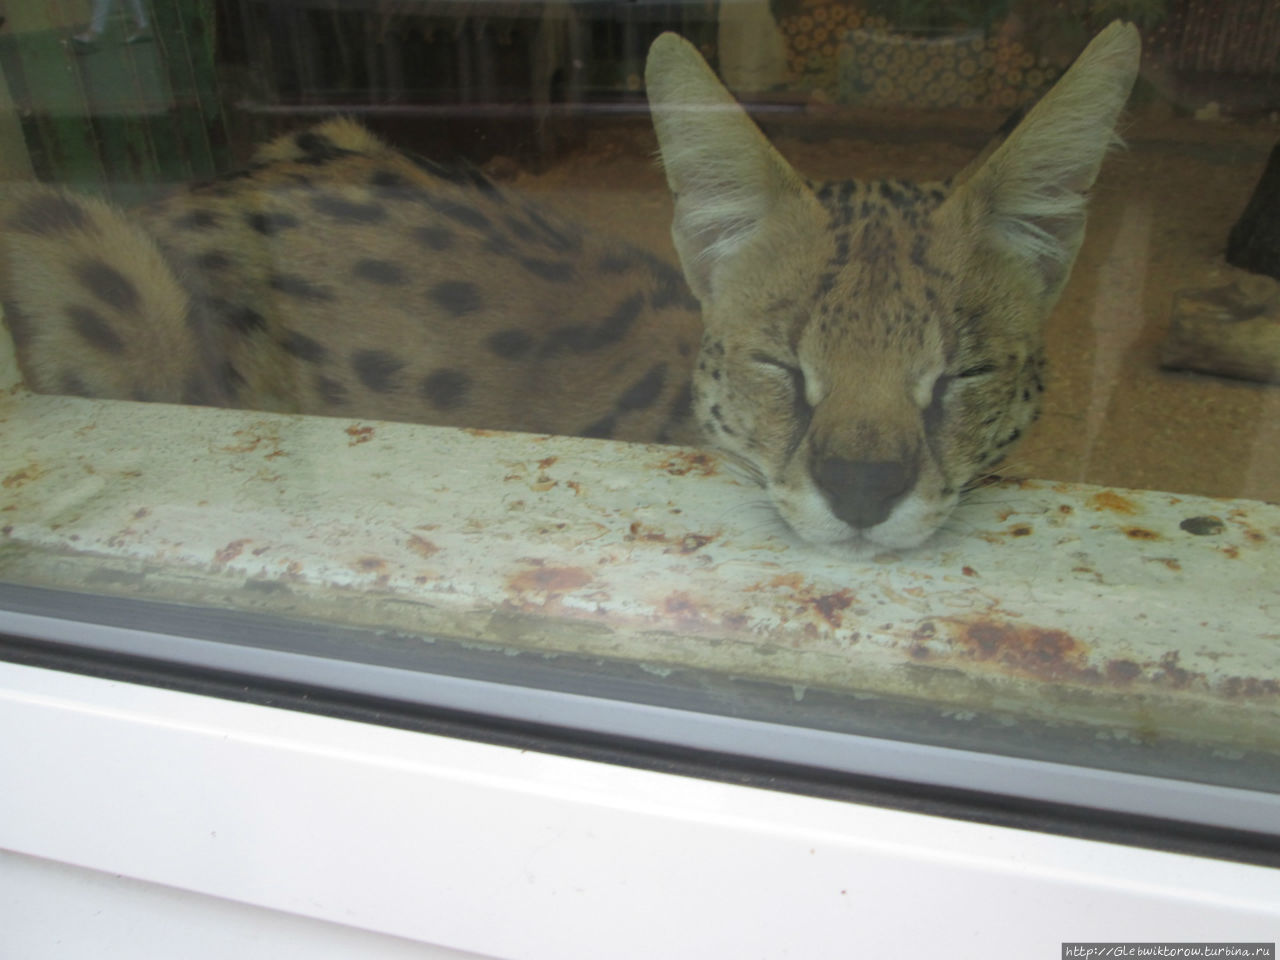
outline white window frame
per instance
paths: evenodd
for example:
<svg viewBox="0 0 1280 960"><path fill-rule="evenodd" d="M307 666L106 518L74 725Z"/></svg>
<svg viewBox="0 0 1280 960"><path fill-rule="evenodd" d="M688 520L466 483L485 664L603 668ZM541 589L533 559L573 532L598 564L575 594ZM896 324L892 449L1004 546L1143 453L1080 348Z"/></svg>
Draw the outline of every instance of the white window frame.
<svg viewBox="0 0 1280 960"><path fill-rule="evenodd" d="M1062 941L1273 941L1280 919L1280 870L1012 829L639 770L23 666L0 664L0 728L16 734L0 738L0 900L9 904L5 938L27 960L67 956L166 958L181 934L167 918L207 915L227 925L206 942L186 936L181 956L212 959L230 936L238 956L259 957L284 935L330 940L362 957L407 957L404 941L506 959L925 956L978 957L1056 956ZM123 933L101 908L102 896L141 920ZM298 918L342 928L306 926Z"/></svg>

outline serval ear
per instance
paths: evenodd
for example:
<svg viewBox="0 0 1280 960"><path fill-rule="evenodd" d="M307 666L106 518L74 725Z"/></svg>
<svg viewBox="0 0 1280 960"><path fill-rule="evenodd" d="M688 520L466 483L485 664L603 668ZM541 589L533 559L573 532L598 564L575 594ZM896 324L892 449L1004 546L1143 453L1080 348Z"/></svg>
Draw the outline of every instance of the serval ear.
<svg viewBox="0 0 1280 960"><path fill-rule="evenodd" d="M1114 128L1137 75L1141 50L1139 34L1134 25L1116 20L1098 34L1050 91L1028 113L1008 137L971 175L966 175L946 206L968 230L971 249L994 251L1020 260L1031 270L1048 307L1053 303L1068 277L1083 236L1086 214L1086 193L1095 181L1106 151L1120 142Z"/></svg>
<svg viewBox="0 0 1280 960"><path fill-rule="evenodd" d="M663 33L651 45L646 66L646 88L667 180L676 202L672 234L690 288L704 303L711 294L716 267L745 246L780 204L808 193L803 181L770 144L690 43L674 33Z"/></svg>

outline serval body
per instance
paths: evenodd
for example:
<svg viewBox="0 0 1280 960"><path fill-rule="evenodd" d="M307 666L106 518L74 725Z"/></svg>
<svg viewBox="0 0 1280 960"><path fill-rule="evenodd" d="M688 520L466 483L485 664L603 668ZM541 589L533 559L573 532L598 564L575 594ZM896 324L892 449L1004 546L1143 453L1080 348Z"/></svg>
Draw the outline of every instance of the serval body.
<svg viewBox="0 0 1280 960"><path fill-rule="evenodd" d="M1 280L6 319L27 384L37 391L674 443L707 443L721 449L767 489L781 516L800 537L813 543L909 548L941 526L966 487L1001 459L1037 414L1043 383L1042 324L1067 279L1084 230L1085 201L1136 73L1140 46L1135 28L1117 23L1106 29L1010 135L953 180L939 183L812 181L795 172L764 138L690 45L670 33L654 41L645 75L666 174L676 200L673 236L683 271L636 247L557 218L481 177L396 152L350 121L336 119L265 145L247 170L130 212L47 186L20 187L5 198Z"/></svg>

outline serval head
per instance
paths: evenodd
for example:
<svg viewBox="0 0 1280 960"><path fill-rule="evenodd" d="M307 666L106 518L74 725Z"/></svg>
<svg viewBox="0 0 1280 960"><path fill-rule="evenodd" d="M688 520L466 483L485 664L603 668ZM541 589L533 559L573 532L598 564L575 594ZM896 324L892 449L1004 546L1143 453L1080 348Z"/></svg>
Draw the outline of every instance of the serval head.
<svg viewBox="0 0 1280 960"><path fill-rule="evenodd" d="M704 336L694 378L695 412L706 438L740 463L766 488L786 523L807 542L903 548L921 544L943 524L968 486L1001 460L1037 415L1043 384L1042 326L1068 278L1084 232L1087 192L1095 179L1138 70L1141 43L1135 26L1115 21L1103 31L1007 137L954 179L940 183L813 181L797 173L774 149L689 43L672 33L658 37L649 53L645 77L664 167L675 201L673 236L685 275L703 310Z"/></svg>

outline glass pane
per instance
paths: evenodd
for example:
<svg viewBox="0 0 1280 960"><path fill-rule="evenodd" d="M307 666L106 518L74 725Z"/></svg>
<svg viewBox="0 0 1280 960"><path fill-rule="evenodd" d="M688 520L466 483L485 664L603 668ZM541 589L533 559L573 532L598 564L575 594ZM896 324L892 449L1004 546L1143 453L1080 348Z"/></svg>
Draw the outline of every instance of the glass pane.
<svg viewBox="0 0 1280 960"><path fill-rule="evenodd" d="M3 446L0 462L0 612L9 633L571 725L855 770L875 743L961 750L976 766L1008 757L1243 791L1269 803L1280 790L1280 393L1280 154L1275 153L1280 14L1272 3L1094 2L606 4L95 1L77 21L67 4L10 10L0 45L4 81Z"/></svg>

